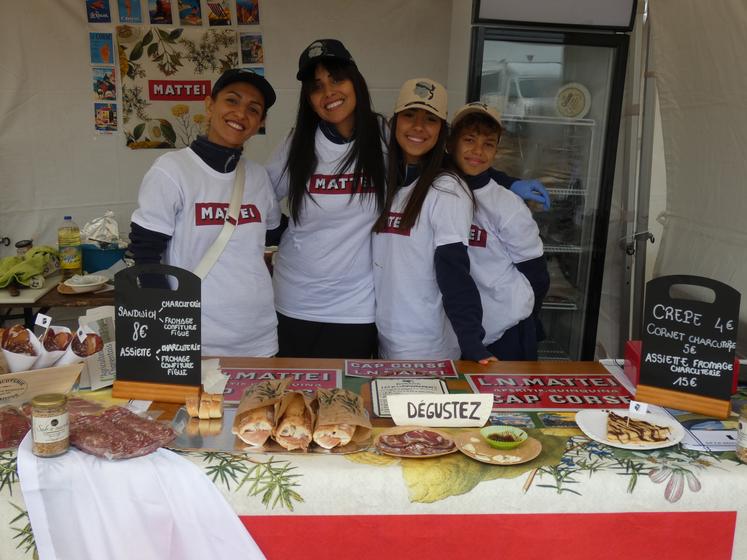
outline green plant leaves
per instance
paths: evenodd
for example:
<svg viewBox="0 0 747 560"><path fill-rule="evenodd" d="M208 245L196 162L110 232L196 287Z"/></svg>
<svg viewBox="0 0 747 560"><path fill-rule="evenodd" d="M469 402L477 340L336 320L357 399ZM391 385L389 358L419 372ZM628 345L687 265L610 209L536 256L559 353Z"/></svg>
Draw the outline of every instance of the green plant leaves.
<svg viewBox="0 0 747 560"><path fill-rule="evenodd" d="M142 135L145 128L145 123L140 123L134 127L133 134L133 136L135 140L139 140Z"/></svg>
<svg viewBox="0 0 747 560"><path fill-rule="evenodd" d="M143 43L141 42L137 42L139 43L136 43L132 50L130 54L129 60L131 61L138 60L142 56L143 50Z"/></svg>
<svg viewBox="0 0 747 560"><path fill-rule="evenodd" d="M160 125L161 130L164 136L170 143L175 144L176 140L176 134L171 124L168 120L163 119L159 119Z"/></svg>

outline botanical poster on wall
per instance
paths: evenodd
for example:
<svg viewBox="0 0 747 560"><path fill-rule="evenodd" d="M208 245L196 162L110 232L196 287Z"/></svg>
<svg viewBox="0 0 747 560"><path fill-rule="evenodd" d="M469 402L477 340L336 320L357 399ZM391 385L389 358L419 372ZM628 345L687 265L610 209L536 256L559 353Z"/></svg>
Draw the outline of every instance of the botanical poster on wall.
<svg viewBox="0 0 747 560"><path fill-rule="evenodd" d="M204 98L210 93L213 82L227 69L238 66L238 44L236 31L228 29L214 29L118 26L116 32L119 63L122 80L122 102L121 129L125 133L127 145L132 149L161 148L179 148L188 146L198 135L204 132L206 119Z"/></svg>

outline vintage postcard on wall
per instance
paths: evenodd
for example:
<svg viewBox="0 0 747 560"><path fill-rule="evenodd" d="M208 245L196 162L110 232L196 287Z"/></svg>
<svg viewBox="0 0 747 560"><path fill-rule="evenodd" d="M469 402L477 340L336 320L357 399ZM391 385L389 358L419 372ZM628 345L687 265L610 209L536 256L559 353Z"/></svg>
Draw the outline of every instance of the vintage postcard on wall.
<svg viewBox="0 0 747 560"><path fill-rule="evenodd" d="M105 64L109 65L113 64L113 38L112 33L91 32L89 34L90 60L91 64Z"/></svg>
<svg viewBox="0 0 747 560"><path fill-rule="evenodd" d="M142 17L141 4L140 0L117 0L119 17L119 22L122 23L138 24L142 23Z"/></svg>
<svg viewBox="0 0 747 560"><path fill-rule="evenodd" d="M116 132L118 130L117 121L117 105L114 103L94 103L95 130L98 132L107 134Z"/></svg>
<svg viewBox="0 0 747 560"><path fill-rule="evenodd" d="M231 12L227 0L208 0L207 5L209 11L208 14L209 26L231 26Z"/></svg>
<svg viewBox="0 0 747 560"><path fill-rule="evenodd" d="M201 26L203 22L201 9L200 0L179 0L179 16L181 25L190 26Z"/></svg>
<svg viewBox="0 0 747 560"><path fill-rule="evenodd" d="M242 64L264 64L264 59L262 41L262 34L240 33L241 56Z"/></svg>
<svg viewBox="0 0 747 560"><path fill-rule="evenodd" d="M92 67L93 81L93 94L94 100L108 100L112 101L116 100L116 77L113 67Z"/></svg>
<svg viewBox="0 0 747 560"><path fill-rule="evenodd" d="M150 21L151 24L170 25L173 23L171 7L171 3L170 0L148 0L148 9Z"/></svg>
<svg viewBox="0 0 747 560"><path fill-rule="evenodd" d="M85 4L86 6L87 19L89 23L107 23L111 22L111 17L109 0L86 0Z"/></svg>
<svg viewBox="0 0 747 560"><path fill-rule="evenodd" d="M259 0L237 0L236 4L237 16L237 25L256 25L260 23L259 8Z"/></svg>

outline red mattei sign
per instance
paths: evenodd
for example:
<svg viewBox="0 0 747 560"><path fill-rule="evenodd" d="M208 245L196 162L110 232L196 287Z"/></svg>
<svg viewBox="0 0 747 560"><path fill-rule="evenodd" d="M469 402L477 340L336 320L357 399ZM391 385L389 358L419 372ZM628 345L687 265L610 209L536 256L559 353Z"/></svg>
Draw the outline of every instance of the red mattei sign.
<svg viewBox="0 0 747 560"><path fill-rule="evenodd" d="M208 96L211 90L211 82L208 80L149 80L148 83L149 96L150 100L167 101L199 101Z"/></svg>
<svg viewBox="0 0 747 560"><path fill-rule="evenodd" d="M492 393L494 397L493 409L547 410L552 409L564 409L571 410L592 408L627 407L633 396L610 374L566 374L544 375L522 374L466 374L465 376L475 392L484 393Z"/></svg>

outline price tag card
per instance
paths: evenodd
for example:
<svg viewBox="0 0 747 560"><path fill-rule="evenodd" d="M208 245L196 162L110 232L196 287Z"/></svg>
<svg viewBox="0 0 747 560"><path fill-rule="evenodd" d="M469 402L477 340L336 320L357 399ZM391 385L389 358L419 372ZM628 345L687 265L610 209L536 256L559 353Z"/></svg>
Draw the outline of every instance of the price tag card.
<svg viewBox="0 0 747 560"><path fill-rule="evenodd" d="M126 268L115 275L115 324L117 355L117 379L124 381L143 381L157 383L187 385L201 385L201 337L200 324L201 302L201 283L198 277L187 270L165 265L142 265ZM143 287L143 280L157 275L173 277L176 289Z"/></svg>
<svg viewBox="0 0 747 560"><path fill-rule="evenodd" d="M379 417L391 417L387 400L388 396L394 394L446 394L448 391L446 384L442 379L401 378L378 378L371 381L372 404L374 414Z"/></svg>
<svg viewBox="0 0 747 560"><path fill-rule="evenodd" d="M730 399L736 346L740 299L740 293L730 286L714 280L695 276L677 275L656 278L647 283L644 315L639 385L650 386L677 392L724 400Z"/></svg>

